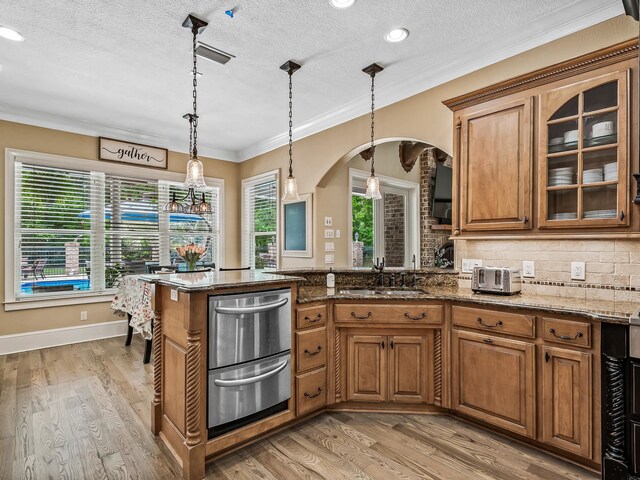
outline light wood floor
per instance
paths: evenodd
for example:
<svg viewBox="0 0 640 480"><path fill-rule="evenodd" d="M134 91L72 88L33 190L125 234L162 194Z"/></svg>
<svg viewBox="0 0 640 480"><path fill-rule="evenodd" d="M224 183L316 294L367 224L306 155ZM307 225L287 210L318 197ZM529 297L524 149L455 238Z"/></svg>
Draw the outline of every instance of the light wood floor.
<svg viewBox="0 0 640 480"><path fill-rule="evenodd" d="M137 336L130 347L124 347L124 337L0 357L0 479L87 479L136 478L153 480L179 478L179 469L159 440L150 433L150 400L152 393L152 365L142 365L143 341ZM444 416L333 413L321 415L208 465L207 479L417 479L468 480L556 479L598 479L592 473L455 419Z"/></svg>

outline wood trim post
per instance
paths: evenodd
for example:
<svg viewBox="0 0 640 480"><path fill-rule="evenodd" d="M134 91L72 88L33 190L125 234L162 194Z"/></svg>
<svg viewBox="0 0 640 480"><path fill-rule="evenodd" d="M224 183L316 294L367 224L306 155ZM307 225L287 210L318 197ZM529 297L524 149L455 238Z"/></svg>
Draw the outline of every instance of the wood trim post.
<svg viewBox="0 0 640 480"><path fill-rule="evenodd" d="M460 236L460 211L459 192L460 170L462 165L461 150L461 129L462 123L461 118L458 118L456 125L456 130L454 147L453 174L454 180L452 186L452 236Z"/></svg>
<svg viewBox="0 0 640 480"><path fill-rule="evenodd" d="M154 395L151 407L152 414L151 425L151 430L154 435L158 435L161 429L162 407L162 387L163 365L163 356L162 348L163 344L162 317L161 312L162 308L161 293L162 286L155 285L150 285L152 306L154 313L153 336L153 367L154 389Z"/></svg>

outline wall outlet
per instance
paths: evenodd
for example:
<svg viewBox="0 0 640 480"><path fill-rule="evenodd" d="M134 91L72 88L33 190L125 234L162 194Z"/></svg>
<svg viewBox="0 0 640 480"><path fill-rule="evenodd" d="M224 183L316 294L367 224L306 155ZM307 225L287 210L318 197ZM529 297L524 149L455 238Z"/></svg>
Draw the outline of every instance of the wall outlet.
<svg viewBox="0 0 640 480"><path fill-rule="evenodd" d="M324 236L325 239L330 239L335 238L335 231L332 229L325 229Z"/></svg>
<svg viewBox="0 0 640 480"><path fill-rule="evenodd" d="M178 291L175 289L171 289L170 292L170 299L173 301L178 301Z"/></svg>
<svg viewBox="0 0 640 480"><path fill-rule="evenodd" d="M81 311L80 314L80 320L82 321L86 321L88 319L88 315L87 311Z"/></svg>
<svg viewBox="0 0 640 480"><path fill-rule="evenodd" d="M522 277L528 278L532 278L535 277L535 265L534 261L523 261L522 266Z"/></svg>
<svg viewBox="0 0 640 480"><path fill-rule="evenodd" d="M335 248L334 243L335 242L325 242L325 252L333 252Z"/></svg>
<svg viewBox="0 0 640 480"><path fill-rule="evenodd" d="M334 262L334 255L332 254L328 254L326 255L325 256L325 264L333 264Z"/></svg>
<svg viewBox="0 0 640 480"><path fill-rule="evenodd" d="M586 280L586 273L585 262L571 262L571 280Z"/></svg>
<svg viewBox="0 0 640 480"><path fill-rule="evenodd" d="M340 238L341 237L341 233L340 229L337 229L335 233L336 238Z"/></svg>
<svg viewBox="0 0 640 480"><path fill-rule="evenodd" d="M482 260L480 259L462 259L462 272L465 273L472 273L475 266L482 266Z"/></svg>
<svg viewBox="0 0 640 480"><path fill-rule="evenodd" d="M324 217L324 225L325 227L329 227L332 226L332 217Z"/></svg>

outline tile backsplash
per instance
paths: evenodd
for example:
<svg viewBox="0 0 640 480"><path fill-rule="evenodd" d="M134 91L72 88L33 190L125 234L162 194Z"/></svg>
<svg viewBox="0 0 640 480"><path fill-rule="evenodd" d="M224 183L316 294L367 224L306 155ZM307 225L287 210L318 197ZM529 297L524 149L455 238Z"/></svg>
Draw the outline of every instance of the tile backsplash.
<svg viewBox="0 0 640 480"><path fill-rule="evenodd" d="M461 272L463 259L481 259L484 266L502 266L516 268L522 270L522 262L526 260L535 262L535 277L523 279L523 292L548 295L609 300L640 301L640 241L623 239L609 240L460 240L455 241L456 269ZM571 262L585 262L586 277L584 281L571 280ZM462 287L470 287L470 274L461 273L458 284Z"/></svg>

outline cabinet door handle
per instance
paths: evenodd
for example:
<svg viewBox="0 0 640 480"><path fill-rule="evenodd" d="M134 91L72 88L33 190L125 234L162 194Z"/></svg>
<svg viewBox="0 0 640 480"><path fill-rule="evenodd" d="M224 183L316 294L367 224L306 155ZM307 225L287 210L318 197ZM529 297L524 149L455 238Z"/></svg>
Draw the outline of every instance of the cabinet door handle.
<svg viewBox="0 0 640 480"><path fill-rule="evenodd" d="M523 223L526 224L528 224L529 220L527 216L526 215L523 219Z"/></svg>
<svg viewBox="0 0 640 480"><path fill-rule="evenodd" d="M390 342L390 348L393 349L394 349L394 342L392 339Z"/></svg>
<svg viewBox="0 0 640 480"><path fill-rule="evenodd" d="M367 312L369 313L365 316L360 316L355 313L356 312L351 312L351 316L359 320L364 320L370 318L372 314L372 312Z"/></svg>
<svg viewBox="0 0 640 480"><path fill-rule="evenodd" d="M493 342L494 341L490 338L485 338L483 341L488 344L492 344Z"/></svg>
<svg viewBox="0 0 640 480"><path fill-rule="evenodd" d="M316 351L312 352L307 349L304 350L304 353L310 356L314 356L319 354L322 350L322 346L318 346Z"/></svg>
<svg viewBox="0 0 640 480"><path fill-rule="evenodd" d="M318 397L322 392L322 388L320 387L318 387L316 393L312 394L310 394L306 392L304 393L304 397L311 399Z"/></svg>
<svg viewBox="0 0 640 480"><path fill-rule="evenodd" d="M545 362L548 363L549 363L550 357L549 353L547 352L545 352Z"/></svg>
<svg viewBox="0 0 640 480"><path fill-rule="evenodd" d="M319 321L323 318L323 316L322 314L318 314L314 319L309 318L311 317L306 316L305 315L304 320L310 323L315 323Z"/></svg>
<svg viewBox="0 0 640 480"><path fill-rule="evenodd" d="M417 317L412 316L407 312L405 312L404 316L409 319L411 320L418 321L423 319L428 315L424 312L422 312L420 316L415 316Z"/></svg>
<svg viewBox="0 0 640 480"><path fill-rule="evenodd" d="M383 341L382 340L381 345L382 349L386 348L385 347L385 342Z"/></svg>
<svg viewBox="0 0 640 480"><path fill-rule="evenodd" d="M619 217L620 221L623 221L625 217L624 211L620 211L620 213Z"/></svg>
<svg viewBox="0 0 640 480"><path fill-rule="evenodd" d="M576 335L572 337L573 336L563 335L559 335L557 334L555 329L550 327L549 332L555 337L564 340L570 341L574 341L578 339L579 338L583 337L583 333L581 332L576 333Z"/></svg>
<svg viewBox="0 0 640 480"><path fill-rule="evenodd" d="M479 317L478 316L477 321L481 326L489 328L494 328L503 325L503 322L499 320L494 324L488 324L483 322L482 318Z"/></svg>

